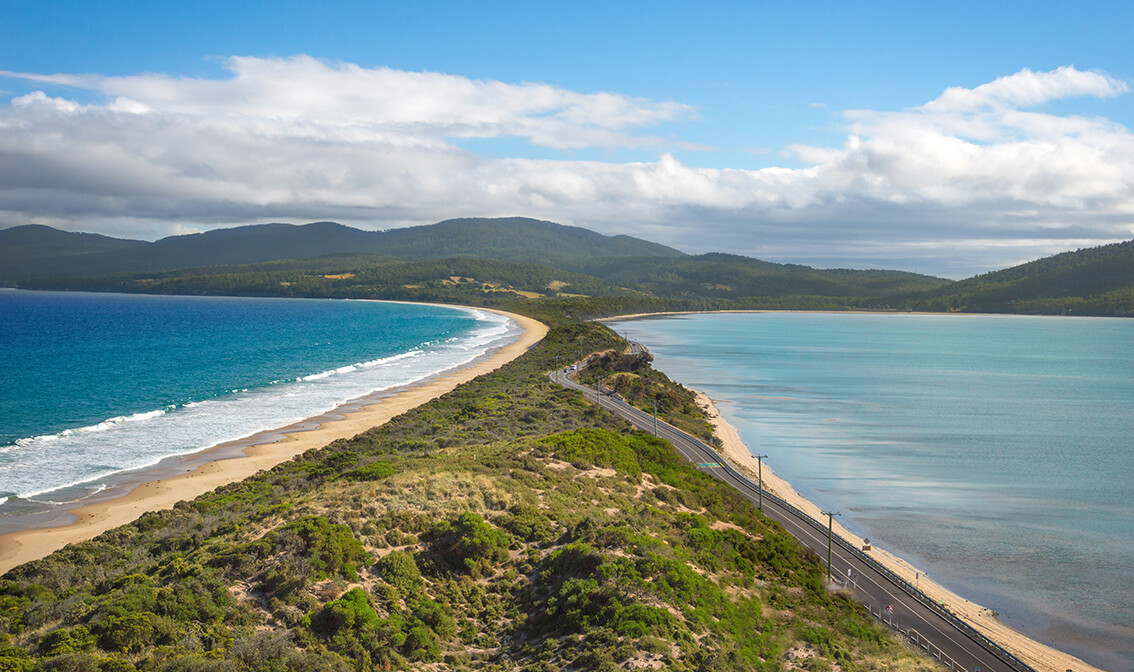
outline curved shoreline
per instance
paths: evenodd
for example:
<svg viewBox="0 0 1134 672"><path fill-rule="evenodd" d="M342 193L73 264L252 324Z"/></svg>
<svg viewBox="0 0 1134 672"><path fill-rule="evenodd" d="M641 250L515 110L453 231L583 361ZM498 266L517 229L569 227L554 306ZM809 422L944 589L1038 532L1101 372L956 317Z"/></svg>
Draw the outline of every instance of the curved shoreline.
<svg viewBox="0 0 1134 672"><path fill-rule="evenodd" d="M189 458L209 460L186 473L139 482L124 495L103 501L79 503L66 511L75 521L65 525L14 531L0 536L0 575L21 564L45 557L69 544L89 540L106 531L133 521L146 512L168 508L180 501L191 500L220 486L239 481L289 460L313 448L320 448L340 438L349 438L382 424L397 416L444 394L461 384L510 362L544 337L547 326L531 318L494 309L476 307L472 309L504 315L519 325L522 331L518 339L468 363L411 385L388 397L380 397L377 402L355 408L350 405L287 427L271 430L195 453ZM240 448L236 456L230 456L233 447ZM466 306L444 306L451 308L470 309Z"/></svg>
<svg viewBox="0 0 1134 672"><path fill-rule="evenodd" d="M925 572L899 556L873 545L871 555L888 569L912 584L917 583L924 594L941 603L955 615L1032 666L1039 672L1062 672L1069 671L1104 672L1104 670L1063 651L1042 643L999 620L997 612L958 595L928 577ZM706 412L723 447L718 451L735 467L756 480L758 466L757 461L734 427L722 416L713 400L699 390L694 390L698 403ZM967 313L869 310L798 310L741 309L737 310L669 311L596 318L596 323L646 318L723 313L841 313L899 315L981 316L985 313ZM765 488L825 525L822 509L796 491L790 483L776 475L765 462L762 467ZM851 532L838 521L833 520L833 532L857 547L863 547L863 539ZM1022 315L1018 317L1062 317Z"/></svg>
<svg viewBox="0 0 1134 672"><path fill-rule="evenodd" d="M1032 666L1039 672L1063 672L1067 670L1098 672L1105 672L1069 654L1039 642L999 620L996 612L957 595L929 578L926 573L900 557L874 545L870 553L880 563L912 584L917 582L921 591L935 601L941 602L947 609L983 634ZM756 481L759 465L737 430L720 413L716 405L722 400L712 400L702 392L694 390L698 403L706 412L717 436L723 442L719 452L736 468ZM820 508L795 490L791 484L779 476L765 463L762 467L763 487L817 520L824 520ZM833 524L833 532L857 547L863 547L863 539L835 520Z"/></svg>

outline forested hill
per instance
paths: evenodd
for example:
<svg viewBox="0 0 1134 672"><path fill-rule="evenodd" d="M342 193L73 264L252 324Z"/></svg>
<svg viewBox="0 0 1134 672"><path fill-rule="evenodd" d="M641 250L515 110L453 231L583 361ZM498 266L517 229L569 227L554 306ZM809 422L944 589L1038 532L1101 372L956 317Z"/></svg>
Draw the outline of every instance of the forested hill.
<svg viewBox="0 0 1134 672"><path fill-rule="evenodd" d="M354 297L470 303L501 300L508 293L527 298L637 297L634 306L621 299L577 309L591 316L608 315L624 308L637 313L647 301L654 310L713 309L862 309L1134 316L1134 241L1069 252L957 282L894 270L819 269L718 253L690 255L662 245L626 236L606 236L586 229L526 218L448 220L430 225L381 232L362 231L331 222L255 225L168 238L152 243L60 231L39 225L0 230L0 285L45 289L73 289L142 292Z"/></svg>
<svg viewBox="0 0 1134 672"><path fill-rule="evenodd" d="M78 259L104 258L108 260L128 256L148 246L144 241L118 239L98 234L65 232L44 225L27 225L0 230L0 282L17 282L30 277L49 277L66 269ZM91 273L117 271L111 264L101 268L96 264L91 266Z"/></svg>
<svg viewBox="0 0 1134 672"><path fill-rule="evenodd" d="M462 256L546 265L573 270L581 260L599 257L683 257L684 253L663 245L624 235L607 236L584 228L525 218L502 218L498 219L464 218L443 221L432 225L389 230L382 234L382 248L374 251L405 258L420 259Z"/></svg>
<svg viewBox="0 0 1134 672"><path fill-rule="evenodd" d="M415 259L464 256L507 261L550 264L593 257L653 256L658 257L682 256L681 251L627 236L608 237L586 229L526 218L450 220L431 225L384 231L363 231L331 222L318 222L305 225L273 224L253 225L166 238L155 242L116 239L98 235L62 232L45 226L23 226L0 230L0 282L11 284L40 278L85 277L118 273L158 272L185 268L248 264L284 259L304 259L336 253L368 253Z"/></svg>
<svg viewBox="0 0 1134 672"><path fill-rule="evenodd" d="M949 280L900 271L878 270L819 269L801 265L772 263L738 255L711 253L705 255L670 258L636 258L622 259L598 258L580 261L577 270L616 285L641 290L657 296L738 300L792 296L858 297L877 297L937 289L950 284Z"/></svg>
<svg viewBox="0 0 1134 672"><path fill-rule="evenodd" d="M1006 269L972 277L929 292L914 294L892 302L897 307L918 310L1039 314L1064 314L1134 316L1134 240L1059 254Z"/></svg>

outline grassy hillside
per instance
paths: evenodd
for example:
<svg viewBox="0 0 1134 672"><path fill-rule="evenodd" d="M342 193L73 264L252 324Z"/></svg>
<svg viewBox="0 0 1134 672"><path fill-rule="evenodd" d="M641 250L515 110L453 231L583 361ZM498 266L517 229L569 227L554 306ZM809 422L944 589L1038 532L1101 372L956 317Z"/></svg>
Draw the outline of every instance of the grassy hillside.
<svg viewBox="0 0 1134 672"><path fill-rule="evenodd" d="M935 664L910 652L845 597L825 591L820 562L733 490L688 466L665 442L637 432L573 392L551 385L543 374L558 355L609 350L621 345L610 331L598 325L570 325L553 330L541 344L513 363L354 439L339 441L240 483L178 505L11 571L0 584L0 670L369 670L373 669L486 670L607 670L650 667L678 670L930 670Z"/></svg>

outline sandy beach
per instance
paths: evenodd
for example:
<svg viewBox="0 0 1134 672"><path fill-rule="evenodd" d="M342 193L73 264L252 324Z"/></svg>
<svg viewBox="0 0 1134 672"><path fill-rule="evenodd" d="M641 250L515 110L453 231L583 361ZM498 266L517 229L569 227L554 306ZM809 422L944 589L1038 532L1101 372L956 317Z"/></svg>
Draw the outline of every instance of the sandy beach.
<svg viewBox="0 0 1134 672"><path fill-rule="evenodd" d="M943 602L945 607L979 631L1041 672L1088 671L1103 672L1073 656L1038 642L1001 622L993 611L963 598L927 578L924 572L901 558L874 545L869 553L886 567L911 583L917 583L922 591L935 601ZM728 402L711 399L698 391L697 401L706 411L722 444L721 453L734 467L750 476L754 482L757 477L758 463L736 429L721 416L716 404ZM821 515L821 508L798 493L788 482L776 475L765 462L762 468L762 477L765 488L825 525L827 518ZM862 538L852 533L835 520L833 526L834 532L859 548L864 544Z"/></svg>
<svg viewBox="0 0 1134 672"><path fill-rule="evenodd" d="M122 497L78 506L67 511L78 520L63 526L18 531L0 535L0 575L21 564L44 557L69 544L88 540L106 531L135 520L145 512L169 508L178 502L191 500L220 486L242 480L260 471L269 469L311 449L322 447L340 438L349 438L380 425L405 412L438 397L465 382L497 368L519 356L546 335L547 326L531 318L484 308L476 308L508 316L524 329L519 339L467 365L455 369L372 404L343 413L341 418L317 423L313 429L263 433L272 437L268 441L247 445L235 458L225 459L228 444L215 447L196 456L216 454L218 458L183 474L164 479L142 482Z"/></svg>
<svg viewBox="0 0 1134 672"><path fill-rule="evenodd" d="M546 326L533 319L500 311L493 311L510 317L524 329L518 340L482 358L375 403L344 412L341 418L317 423L314 429L265 431L272 440L246 445L237 457L229 459L222 445L197 455L202 458L216 452L217 458L185 473L168 478L143 481L123 496L95 503L81 504L66 511L78 520L62 526L18 531L0 535L0 575L16 566L45 556L69 544L88 540L108 530L133 521L147 511L165 509L229 483L236 482L340 438L349 438L383 423L519 356L546 334ZM957 595L925 577L925 573L899 557L875 546L870 553L893 572L914 583L916 573L920 573L919 586L932 599L943 602L949 610L1041 672L1103 671L1065 653L1042 644L1002 623L994 612ZM735 428L722 417L716 405L723 403L698 392L698 402L706 411L721 442L721 454L736 468L756 478L757 462ZM765 488L820 521L821 509L799 493L764 463L762 472ZM859 547L864 541L835 520L834 532Z"/></svg>

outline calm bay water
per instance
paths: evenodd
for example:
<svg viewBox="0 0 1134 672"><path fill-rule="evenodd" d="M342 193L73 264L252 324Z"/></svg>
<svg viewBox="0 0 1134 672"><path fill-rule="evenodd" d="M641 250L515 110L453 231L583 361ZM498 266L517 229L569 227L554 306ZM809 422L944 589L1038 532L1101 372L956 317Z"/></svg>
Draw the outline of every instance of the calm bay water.
<svg viewBox="0 0 1134 672"><path fill-rule="evenodd" d="M1134 359L1134 320L1043 317L762 313L689 315L618 321L609 326L649 347L659 370L712 397L752 450L770 455L767 463L819 506L842 511L847 526L913 562L950 589L1001 613L1001 619L1037 638L1111 671L1134 670Z"/></svg>
<svg viewBox="0 0 1134 672"><path fill-rule="evenodd" d="M315 416L366 395L409 384L470 361L517 336L520 330L510 319L488 312L419 305L325 300L150 296L2 290L0 302L0 516L41 511L52 502L93 493L124 472Z"/></svg>

